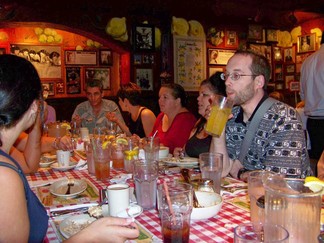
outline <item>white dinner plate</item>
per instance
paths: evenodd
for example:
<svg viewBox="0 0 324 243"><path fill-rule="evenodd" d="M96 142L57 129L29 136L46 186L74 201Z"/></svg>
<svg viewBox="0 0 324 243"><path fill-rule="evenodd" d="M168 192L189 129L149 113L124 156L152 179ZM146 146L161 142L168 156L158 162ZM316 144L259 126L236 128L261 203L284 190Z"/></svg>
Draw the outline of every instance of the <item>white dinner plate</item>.
<svg viewBox="0 0 324 243"><path fill-rule="evenodd" d="M67 171L72 169L75 168L76 164L77 166L77 163L70 161L69 166L65 166L63 167L59 166L57 162L51 164L51 168L55 170L62 171Z"/></svg>
<svg viewBox="0 0 324 243"><path fill-rule="evenodd" d="M52 194L56 196L68 198L74 197L80 194L87 189L87 182L84 180L79 180L73 179L74 185L70 187L70 194L66 194L68 187L69 180L67 179L63 179L58 181L57 181L52 184L49 189Z"/></svg>
<svg viewBox="0 0 324 243"><path fill-rule="evenodd" d="M56 162L56 160L52 161L43 161L41 160L39 164L41 168L45 168L48 167L55 162Z"/></svg>
<svg viewBox="0 0 324 243"><path fill-rule="evenodd" d="M62 235L67 239L74 235L94 221L96 220L95 218L91 217L87 214L81 214L77 215L74 215L67 218L62 221L59 225L59 230Z"/></svg>
<svg viewBox="0 0 324 243"><path fill-rule="evenodd" d="M198 158L189 157L185 157L182 159L172 157L174 158L170 158L162 159L163 162L170 165L173 165L181 167L188 166L193 166L198 165Z"/></svg>
<svg viewBox="0 0 324 243"><path fill-rule="evenodd" d="M43 153L40 159L40 163L39 164L41 168L49 167L49 166L55 162L56 162L56 155L53 155L48 153L44 153L44 155Z"/></svg>

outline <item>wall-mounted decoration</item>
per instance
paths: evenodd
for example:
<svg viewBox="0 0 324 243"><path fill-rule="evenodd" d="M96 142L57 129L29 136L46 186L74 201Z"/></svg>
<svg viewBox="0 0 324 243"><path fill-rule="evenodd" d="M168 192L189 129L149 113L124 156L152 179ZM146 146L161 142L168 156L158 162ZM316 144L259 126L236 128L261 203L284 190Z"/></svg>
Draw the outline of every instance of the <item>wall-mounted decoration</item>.
<svg viewBox="0 0 324 243"><path fill-rule="evenodd" d="M311 34L310 34L298 36L297 43L297 53L299 53L310 52L315 51L316 45L316 35L317 34L313 33Z"/></svg>
<svg viewBox="0 0 324 243"><path fill-rule="evenodd" d="M224 66L221 66L217 67L209 67L208 70L208 77L209 77L217 72L224 72Z"/></svg>
<svg viewBox="0 0 324 243"><path fill-rule="evenodd" d="M147 68L135 68L135 76L136 84L140 86L142 90L153 90L153 69Z"/></svg>
<svg viewBox="0 0 324 243"><path fill-rule="evenodd" d="M207 36L207 41L211 44L215 46L219 46L223 45L225 37L224 29L218 29L214 27L212 27L208 29Z"/></svg>
<svg viewBox="0 0 324 243"><path fill-rule="evenodd" d="M279 47L274 47L273 50L273 57L276 62L282 62L283 60L282 49Z"/></svg>
<svg viewBox="0 0 324 243"><path fill-rule="evenodd" d="M95 51L81 51L69 50L65 50L65 64L68 65L97 65L97 52Z"/></svg>
<svg viewBox="0 0 324 243"><path fill-rule="evenodd" d="M81 68L79 67L66 67L66 86L67 94L77 94L81 93Z"/></svg>
<svg viewBox="0 0 324 243"><path fill-rule="evenodd" d="M263 27L260 25L255 25L251 24L250 26L249 24L248 31L248 39L254 41L262 41L263 37Z"/></svg>
<svg viewBox="0 0 324 243"><path fill-rule="evenodd" d="M152 54L143 54L142 59L143 64L154 64L154 55Z"/></svg>
<svg viewBox="0 0 324 243"><path fill-rule="evenodd" d="M173 36L174 58L174 82L179 84L183 86L185 90L190 91L197 91L199 87L201 81L205 79L206 75L206 40L203 38L187 37L177 36Z"/></svg>
<svg viewBox="0 0 324 243"><path fill-rule="evenodd" d="M111 89L111 70L110 68L95 67L91 68L85 68L85 77L84 90L87 82L95 79L98 80L99 80L102 82L103 88L104 90L108 90Z"/></svg>
<svg viewBox="0 0 324 243"><path fill-rule="evenodd" d="M291 46L293 47L284 48L283 50L284 58L284 62L287 63L295 63L296 58L295 47L296 46Z"/></svg>
<svg viewBox="0 0 324 243"><path fill-rule="evenodd" d="M43 95L44 99L45 99L49 96L54 96L55 94L54 86L54 82L44 82L42 83Z"/></svg>
<svg viewBox="0 0 324 243"><path fill-rule="evenodd" d="M289 90L292 92L299 92L300 90L300 83L299 81L295 82L296 81L293 81L289 82Z"/></svg>
<svg viewBox="0 0 324 243"><path fill-rule="evenodd" d="M100 49L99 52L99 65L102 66L108 66L113 65L113 59L112 50L106 49Z"/></svg>
<svg viewBox="0 0 324 243"><path fill-rule="evenodd" d="M295 73L295 64L287 64L285 67L285 72L288 73Z"/></svg>
<svg viewBox="0 0 324 243"><path fill-rule="evenodd" d="M288 89L289 89L289 84L292 80L293 82L295 78L294 75L286 75L285 78L285 88Z"/></svg>
<svg viewBox="0 0 324 243"><path fill-rule="evenodd" d="M133 28L133 40L134 50L137 51L145 50L147 51L151 51L155 49L155 33L154 26L150 25L143 24L141 25L135 25Z"/></svg>
<svg viewBox="0 0 324 243"><path fill-rule="evenodd" d="M271 46L269 46L261 44L253 44L249 43L249 49L266 57L270 65L271 65L272 61L272 50Z"/></svg>
<svg viewBox="0 0 324 243"><path fill-rule="evenodd" d="M232 48L236 49L238 46L238 36L236 31L230 30L226 30L225 33L225 47Z"/></svg>
<svg viewBox="0 0 324 243"><path fill-rule="evenodd" d="M209 48L211 49L208 49L208 64L211 65L226 65L229 59L234 55L235 51L235 50L214 49Z"/></svg>
<svg viewBox="0 0 324 243"><path fill-rule="evenodd" d="M64 82L56 82L56 94L64 94Z"/></svg>
<svg viewBox="0 0 324 243"><path fill-rule="evenodd" d="M10 53L24 58L32 63L36 69L41 79L62 79L61 64L61 46L46 46L30 45L10 44Z"/></svg>
<svg viewBox="0 0 324 243"><path fill-rule="evenodd" d="M266 32L266 41L269 42L278 42L278 30L272 29L267 29Z"/></svg>
<svg viewBox="0 0 324 243"><path fill-rule="evenodd" d="M134 58L133 56L134 60L134 63L133 61L134 65L141 65L142 63L142 55L140 54L134 54Z"/></svg>

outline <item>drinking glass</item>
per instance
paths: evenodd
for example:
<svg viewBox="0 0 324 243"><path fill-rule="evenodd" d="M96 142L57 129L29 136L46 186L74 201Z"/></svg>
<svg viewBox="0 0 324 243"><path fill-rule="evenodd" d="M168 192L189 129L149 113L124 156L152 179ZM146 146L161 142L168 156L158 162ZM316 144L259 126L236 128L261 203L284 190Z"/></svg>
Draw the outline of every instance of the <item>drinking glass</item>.
<svg viewBox="0 0 324 243"><path fill-rule="evenodd" d="M95 174L97 179L103 181L109 180L108 179L110 175L110 146L107 146L99 140L97 139L93 139L92 141L93 151L93 155L95 167Z"/></svg>
<svg viewBox="0 0 324 243"><path fill-rule="evenodd" d="M144 145L145 159L150 160L159 160L159 153L160 145L160 141L158 137L148 137L144 138Z"/></svg>
<svg viewBox="0 0 324 243"><path fill-rule="evenodd" d="M133 173L134 167L134 161L138 159L139 151L139 140L133 137L132 138L128 138L128 145L125 146L124 151L124 168L126 172Z"/></svg>

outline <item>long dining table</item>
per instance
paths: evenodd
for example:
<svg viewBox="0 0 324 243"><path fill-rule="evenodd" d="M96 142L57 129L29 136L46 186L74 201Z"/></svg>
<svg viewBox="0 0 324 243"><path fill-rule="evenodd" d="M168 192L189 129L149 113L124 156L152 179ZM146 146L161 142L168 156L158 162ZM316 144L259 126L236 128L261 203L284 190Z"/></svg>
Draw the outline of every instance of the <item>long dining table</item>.
<svg viewBox="0 0 324 243"><path fill-rule="evenodd" d="M55 170L50 168L41 168L38 172L27 175L27 178L32 188L46 208L50 217L45 242L62 242L64 238L58 229L58 218L51 216L51 210L66 206L66 204L60 204L61 200L55 201L57 196L49 194L49 184L61 178L85 179L96 193L89 198L78 198L71 202L62 200L66 203L72 203L69 205L85 204L99 201L99 192L103 189L112 184L111 180L104 181L100 181L96 179L95 175L88 173L88 169L73 169L66 171ZM246 205L244 205L247 194L245 189L237 191L239 193L222 193L223 200L223 204L221 209L217 215L211 218L204 220L191 220L190 233L190 242L233 242L234 233L234 229L238 224L250 221L250 215ZM162 242L161 228L157 208L150 210L144 210L142 214L136 217L136 222L152 236L152 242ZM163 182L164 180L169 181L181 178L180 173L175 172L170 174L160 174L158 180L158 184ZM123 175L127 175L125 171L111 168L110 175L111 178L119 178ZM135 186L131 178L126 181L133 187ZM237 181L239 186L243 182ZM227 178L231 181L234 179ZM71 216L69 213L66 217ZM43 197L45 193L46 197Z"/></svg>

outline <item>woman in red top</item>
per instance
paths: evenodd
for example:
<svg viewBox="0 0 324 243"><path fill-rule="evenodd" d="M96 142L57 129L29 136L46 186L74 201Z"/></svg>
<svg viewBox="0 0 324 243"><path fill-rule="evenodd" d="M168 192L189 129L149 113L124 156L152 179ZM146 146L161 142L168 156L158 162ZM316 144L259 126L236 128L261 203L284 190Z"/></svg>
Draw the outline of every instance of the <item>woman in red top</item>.
<svg viewBox="0 0 324 243"><path fill-rule="evenodd" d="M151 135L158 131L156 136L160 138L160 143L168 147L172 154L175 147L183 147L189 137L191 131L196 122L196 118L186 107L187 103L187 99L185 91L181 85L171 83L173 84L166 84L161 86L159 93L159 104L161 113L158 116L153 127Z"/></svg>

